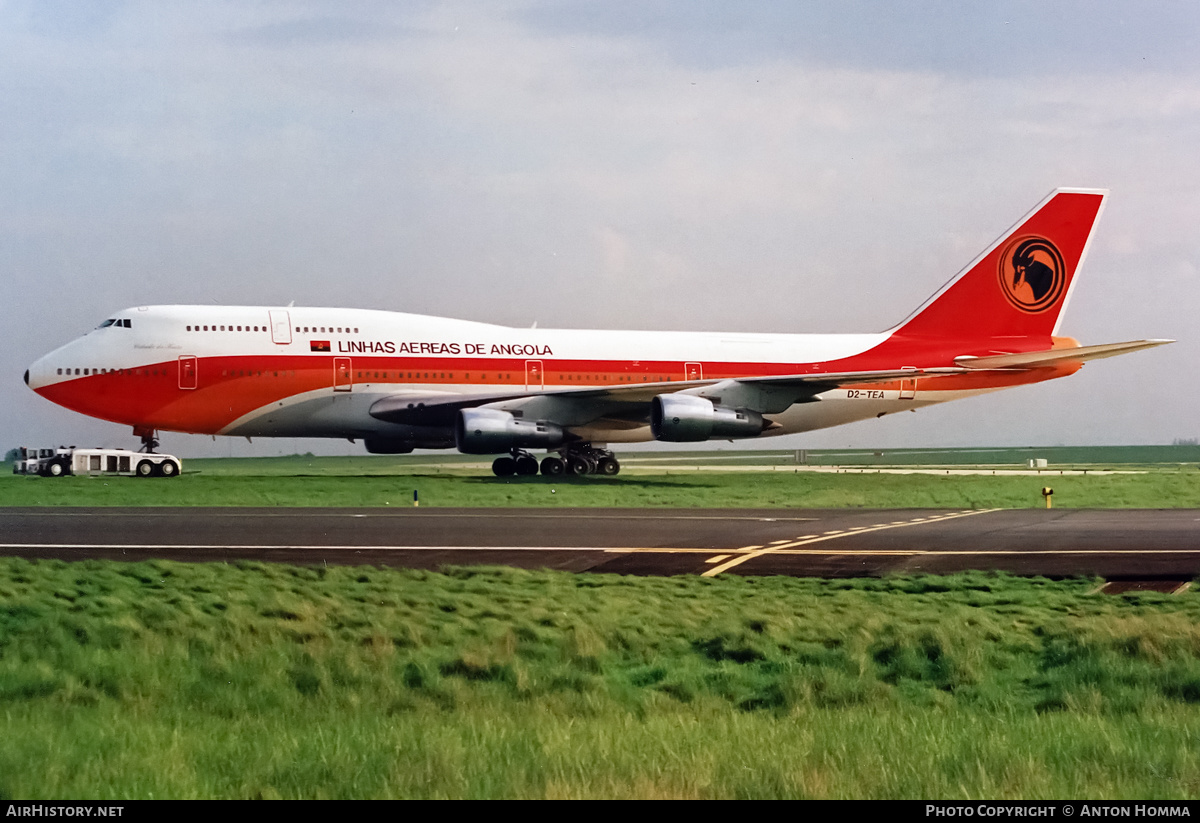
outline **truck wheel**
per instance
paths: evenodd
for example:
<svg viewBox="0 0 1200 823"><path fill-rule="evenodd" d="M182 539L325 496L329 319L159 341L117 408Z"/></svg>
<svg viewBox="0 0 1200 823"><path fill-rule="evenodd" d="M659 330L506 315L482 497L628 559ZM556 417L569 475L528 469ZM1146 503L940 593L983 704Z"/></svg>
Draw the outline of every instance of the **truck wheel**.
<svg viewBox="0 0 1200 823"><path fill-rule="evenodd" d="M53 477L59 477L64 476L67 472L67 466L60 460L57 459L50 462L47 466L46 471L48 476Z"/></svg>
<svg viewBox="0 0 1200 823"><path fill-rule="evenodd" d="M160 464L159 469L161 476L166 477L173 477L177 476L179 470L177 464L173 461L167 460Z"/></svg>
<svg viewBox="0 0 1200 823"><path fill-rule="evenodd" d="M145 478L153 476L155 472L155 468L152 462L147 460L143 460L136 465L136 475L139 477Z"/></svg>

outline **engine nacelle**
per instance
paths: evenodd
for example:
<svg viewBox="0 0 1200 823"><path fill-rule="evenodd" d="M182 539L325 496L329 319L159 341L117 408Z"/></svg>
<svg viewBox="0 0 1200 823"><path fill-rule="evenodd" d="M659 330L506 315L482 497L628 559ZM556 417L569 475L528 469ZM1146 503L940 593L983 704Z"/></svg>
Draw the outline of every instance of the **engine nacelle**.
<svg viewBox="0 0 1200 823"><path fill-rule="evenodd" d="M396 439L366 438L364 444L366 451L371 454L402 454L411 453L414 448L413 442L409 441Z"/></svg>
<svg viewBox="0 0 1200 823"><path fill-rule="evenodd" d="M367 452L373 454L402 454L411 452L415 448L440 449L451 447L455 442L453 430L449 427L394 425L385 435L367 436L363 441Z"/></svg>
<svg viewBox="0 0 1200 823"><path fill-rule="evenodd" d="M516 448L553 448L563 443L567 436L560 426L543 421L527 421L516 417L511 413L496 409L464 409L459 411L455 428L456 446L460 452L468 454L501 454Z"/></svg>
<svg viewBox="0 0 1200 823"><path fill-rule="evenodd" d="M762 414L744 409L738 410L715 406L708 400L699 396L683 394L667 394L654 397L651 406L651 430L657 440L672 442L697 442L715 438L731 438L754 437L760 435L765 426Z"/></svg>

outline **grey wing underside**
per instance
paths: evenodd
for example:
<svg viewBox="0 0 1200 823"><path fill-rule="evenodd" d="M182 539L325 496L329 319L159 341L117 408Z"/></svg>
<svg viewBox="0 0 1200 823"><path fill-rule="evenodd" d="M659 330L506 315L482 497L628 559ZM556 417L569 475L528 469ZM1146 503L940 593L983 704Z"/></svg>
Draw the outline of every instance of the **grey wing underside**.
<svg viewBox="0 0 1200 823"><path fill-rule="evenodd" d="M969 371L965 367L824 373L715 380L672 381L580 389L516 389L511 392L463 393L418 391L397 393L376 401L369 410L372 417L389 422L423 426L452 426L459 409L484 407L520 413L527 419L551 420L562 426L583 426L604 418L618 427L642 425L649 421L650 403L657 395L680 392L705 397L717 405L749 409L767 414L782 412L795 403L810 402L823 392L842 386L945 374L959 374Z"/></svg>
<svg viewBox="0 0 1200 823"><path fill-rule="evenodd" d="M370 408L370 415L384 421L420 426L452 426L460 409L486 407L516 413L527 419L548 420L565 427L590 425L600 421L614 428L629 428L647 424L652 400L658 395L676 393L693 394L710 400L714 405L751 410L763 414L779 414L794 404L816 401L822 393L844 386L986 371L1021 371L1109 357L1173 342L1169 340L1140 340L1113 344L955 358L953 367L913 368L841 372L823 372L713 380L688 380L588 388L517 389L474 393L403 391L378 400Z"/></svg>

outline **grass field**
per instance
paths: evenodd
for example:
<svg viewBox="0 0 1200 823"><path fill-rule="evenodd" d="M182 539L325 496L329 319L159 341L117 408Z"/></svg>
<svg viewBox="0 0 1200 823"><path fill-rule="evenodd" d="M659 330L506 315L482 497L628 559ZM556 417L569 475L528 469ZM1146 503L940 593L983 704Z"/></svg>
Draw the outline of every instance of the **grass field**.
<svg viewBox="0 0 1200 823"><path fill-rule="evenodd" d="M999 798L1184 799L1200 791L1200 594L1098 596L1094 580L1022 579L990 574L827 581L783 578L640 578L476 568L435 573L359 567L0 560L0 798ZM495 478L467 457L186 460L184 476L171 480L0 477L0 505L410 506L415 488L423 506L880 507L1022 507L1043 505L1040 488L1053 484L1056 505L1071 507L1200 507L1200 468L1137 450L1070 465L1092 470L1086 475L841 474L786 470L792 453L737 455L730 464L775 467L770 471L697 471L712 455L629 460L618 478ZM904 465L897 455L859 454L859 465ZM1013 452L995 467L1018 468L1025 458ZM1114 466L1143 474L1096 474Z"/></svg>
<svg viewBox="0 0 1200 823"><path fill-rule="evenodd" d="M74 563L0 560L0 798L385 797L1187 798L1200 789L1200 595L1097 596L1094 581L1052 581L988 575L843 581L772 578L636 578L475 568L441 574L368 568L302 568L264 564Z"/></svg>
<svg viewBox="0 0 1200 823"><path fill-rule="evenodd" d="M1056 506L1073 508L1106 507L1200 507L1200 463L1142 463L1146 458L1167 456L1192 457L1196 446L1094 449L1073 457L1114 458L1110 463L1055 463L1042 475L992 475L985 472L1023 468L1023 449L989 454L991 458L1007 457L1007 463L976 464L984 474L840 474L801 470L791 452L767 452L742 455L648 454L624 459L626 469L616 478L496 478L476 459L455 455L391 457L312 457L187 460L181 477L170 480L96 477L42 478L0 474L0 506L411 506L416 491L422 506L486 507L507 506L730 507L1017 508L1043 505L1042 486L1051 485ZM771 471L698 471L702 465L761 466ZM948 460L959 452L939 454L950 471L968 465ZM1057 475L1063 470L1088 469L1088 475ZM1141 473L1104 474L1111 469Z"/></svg>
<svg viewBox="0 0 1200 823"><path fill-rule="evenodd" d="M997 447L981 447L946 449L825 449L793 451L725 451L716 453L720 461L751 462L785 464L802 462L811 466L914 466L921 465L944 466L986 466L998 468L1023 468L1030 459L1042 458L1048 460L1052 469L1083 467L1142 467L1187 464L1200 465L1200 445L1185 444L1165 446L1071 446L1003 448ZM678 452L684 460L712 460L714 452Z"/></svg>

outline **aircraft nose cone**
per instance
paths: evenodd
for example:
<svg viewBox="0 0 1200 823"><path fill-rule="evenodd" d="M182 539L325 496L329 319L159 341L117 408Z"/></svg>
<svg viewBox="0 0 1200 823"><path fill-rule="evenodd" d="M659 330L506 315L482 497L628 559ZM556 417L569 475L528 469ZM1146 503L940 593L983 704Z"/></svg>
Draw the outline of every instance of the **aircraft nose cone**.
<svg viewBox="0 0 1200 823"><path fill-rule="evenodd" d="M47 358L43 357L34 362L25 370L24 377L24 381L27 386L34 391L40 393L40 389L46 384L47 370L45 362Z"/></svg>

